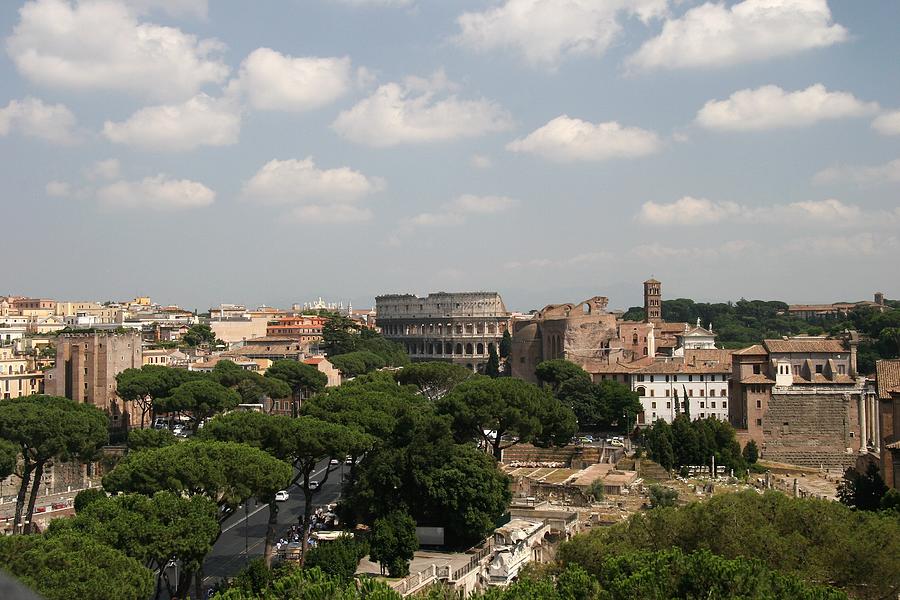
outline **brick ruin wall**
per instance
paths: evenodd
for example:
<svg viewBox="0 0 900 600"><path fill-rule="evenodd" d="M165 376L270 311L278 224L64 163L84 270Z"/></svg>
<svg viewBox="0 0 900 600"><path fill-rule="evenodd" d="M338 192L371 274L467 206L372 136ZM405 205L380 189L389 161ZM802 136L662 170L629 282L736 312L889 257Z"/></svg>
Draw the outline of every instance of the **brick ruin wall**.
<svg viewBox="0 0 900 600"><path fill-rule="evenodd" d="M856 454L847 452L847 448L853 448L855 441L851 434L858 435L858 423L852 408L856 403L843 393L785 394L774 393L771 397L763 424L764 445L763 459L811 467L842 468L855 464Z"/></svg>

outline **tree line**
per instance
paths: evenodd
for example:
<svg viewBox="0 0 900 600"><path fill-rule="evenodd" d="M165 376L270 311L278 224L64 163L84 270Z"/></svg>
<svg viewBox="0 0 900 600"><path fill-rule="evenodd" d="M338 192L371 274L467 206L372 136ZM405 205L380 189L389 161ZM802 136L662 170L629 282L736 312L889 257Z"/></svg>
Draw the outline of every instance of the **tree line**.
<svg viewBox="0 0 900 600"><path fill-rule="evenodd" d="M503 448L522 441L543 445L567 443L577 428L574 413L546 390L518 380L489 378L448 363L420 363L395 372L373 372L326 391L317 371L294 361L277 361L263 377L223 360L207 375L157 366L120 373L121 395L146 400L150 416L174 410L188 417L195 435L182 441L166 430L135 430L129 433L127 454L103 478L102 487L78 494L75 518L55 520L46 533L0 539L0 552L10 571L48 598L135 598L198 595L204 560L221 533L223 522L253 498L269 508L264 550L265 562L270 565L277 531L276 492L296 484L306 497L302 525L306 529L312 521L315 488L334 474L332 459L352 458L339 509L344 524L361 523L371 528L369 553L393 576L405 575L415 545L415 525L444 526L448 543L461 548L481 540L495 528L510 500L509 481L495 462ZM93 460L107 440L108 417L96 408L61 398L37 396L0 404L0 467L34 474L53 459ZM279 396L305 392L296 417L232 410L254 387ZM173 561L181 567L176 580L164 567ZM56 436L52 443L42 436L42 424ZM104 563L87 570L93 556L103 557ZM307 536L303 536L301 564L307 559ZM43 553L54 560L19 560Z"/></svg>
<svg viewBox="0 0 900 600"><path fill-rule="evenodd" d="M769 339L801 334L814 335L830 334L835 335L849 329L858 331L862 336L858 352L858 367L861 373L870 374L874 372L875 361L881 358L897 358L900 354L900 301L886 301L886 310L882 311L866 306L851 310L848 315L829 315L804 319L791 316L788 312L788 304L778 301L746 300L724 303L700 303L689 299L682 298L662 301L662 318L668 321L693 323L699 318L704 326L712 322L719 341L727 348L740 348ZM644 317L644 308L632 307L623 316L626 320L641 321Z"/></svg>

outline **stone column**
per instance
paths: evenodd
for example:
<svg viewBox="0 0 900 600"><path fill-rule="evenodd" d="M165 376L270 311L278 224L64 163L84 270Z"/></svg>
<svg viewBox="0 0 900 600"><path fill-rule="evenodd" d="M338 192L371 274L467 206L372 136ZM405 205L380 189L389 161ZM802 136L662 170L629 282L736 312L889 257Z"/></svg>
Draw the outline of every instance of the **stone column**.
<svg viewBox="0 0 900 600"><path fill-rule="evenodd" d="M867 412L866 407L867 399L864 393L860 394L858 407L859 405L860 445L860 453L866 453L867 427Z"/></svg>
<svg viewBox="0 0 900 600"><path fill-rule="evenodd" d="M874 450L876 453L880 452L881 431L880 426L880 404L877 395L871 393L871 399L873 410L873 425L874 429L873 444Z"/></svg>

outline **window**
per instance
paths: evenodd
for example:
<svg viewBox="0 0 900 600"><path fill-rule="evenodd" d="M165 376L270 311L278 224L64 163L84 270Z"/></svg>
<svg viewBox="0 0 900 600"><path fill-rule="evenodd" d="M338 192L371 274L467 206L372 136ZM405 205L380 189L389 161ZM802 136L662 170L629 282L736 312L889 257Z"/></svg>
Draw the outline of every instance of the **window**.
<svg viewBox="0 0 900 600"><path fill-rule="evenodd" d="M841 364L842 365L838 365L838 373L842 375L845 374L845 365Z"/></svg>
<svg viewBox="0 0 900 600"><path fill-rule="evenodd" d="M655 401L651 403L651 407L652 409L656 409L657 405L656 407L656 403Z"/></svg>
<svg viewBox="0 0 900 600"><path fill-rule="evenodd" d="M700 375L700 380L702 383L705 379L705 376L704 375Z"/></svg>
<svg viewBox="0 0 900 600"><path fill-rule="evenodd" d="M756 425L758 426L762 426L762 420L763 419L759 418L757 419L756 420Z"/></svg>
<svg viewBox="0 0 900 600"><path fill-rule="evenodd" d="M671 408L671 402L666 402L666 408Z"/></svg>
<svg viewBox="0 0 900 600"><path fill-rule="evenodd" d="M705 402L701 401L700 404L700 408L705 408Z"/></svg>
<svg viewBox="0 0 900 600"><path fill-rule="evenodd" d="M757 409L761 409L761 401L757 399L756 404Z"/></svg>
<svg viewBox="0 0 900 600"><path fill-rule="evenodd" d="M716 404L715 401L711 401L710 404L710 408L716 408Z"/></svg>
<svg viewBox="0 0 900 600"><path fill-rule="evenodd" d="M654 382L654 375L650 375L650 380L648 381L653 382Z"/></svg>
<svg viewBox="0 0 900 600"><path fill-rule="evenodd" d="M688 377L688 381L691 382L693 381L693 375L689 375Z"/></svg>
<svg viewBox="0 0 900 600"><path fill-rule="evenodd" d="M727 395L727 391L726 389L722 389L720 394L722 397L726 397Z"/></svg>
<svg viewBox="0 0 900 600"><path fill-rule="evenodd" d="M650 388L650 395L651 397L655 396L655 389Z"/></svg>
<svg viewBox="0 0 900 600"><path fill-rule="evenodd" d="M817 374L821 374L823 371L823 365L819 364L818 363L815 367L815 371Z"/></svg>
<svg viewBox="0 0 900 600"><path fill-rule="evenodd" d="M701 397L705 396L705 389L700 389L700 395Z"/></svg>
<svg viewBox="0 0 900 600"><path fill-rule="evenodd" d="M705 413L701 412L700 415L701 418L705 418Z"/></svg>
<svg viewBox="0 0 900 600"><path fill-rule="evenodd" d="M642 375L638 375L638 381L640 382L644 382L645 379L643 378L646 376Z"/></svg>
<svg viewBox="0 0 900 600"><path fill-rule="evenodd" d="M727 402L723 401L722 404L722 408L725 409L727 408Z"/></svg>

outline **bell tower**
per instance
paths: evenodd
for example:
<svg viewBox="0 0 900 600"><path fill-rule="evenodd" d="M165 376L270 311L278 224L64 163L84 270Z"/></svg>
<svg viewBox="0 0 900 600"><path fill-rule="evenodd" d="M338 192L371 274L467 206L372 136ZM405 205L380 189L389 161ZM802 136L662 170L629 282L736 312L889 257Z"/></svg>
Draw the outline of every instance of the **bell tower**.
<svg viewBox="0 0 900 600"><path fill-rule="evenodd" d="M652 278L644 282L644 299L645 321L648 323L661 321L661 304L662 300L661 291L661 282Z"/></svg>

